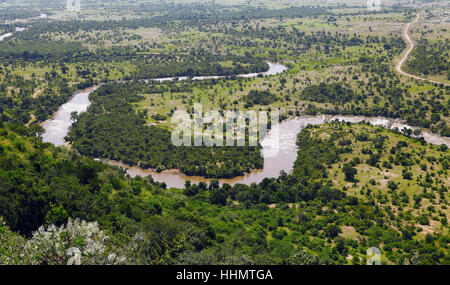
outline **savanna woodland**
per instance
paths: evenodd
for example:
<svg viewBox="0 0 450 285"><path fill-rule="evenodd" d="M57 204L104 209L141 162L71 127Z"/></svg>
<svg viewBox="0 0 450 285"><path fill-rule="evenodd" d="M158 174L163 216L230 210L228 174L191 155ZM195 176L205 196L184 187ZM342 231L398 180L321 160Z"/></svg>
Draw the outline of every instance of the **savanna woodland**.
<svg viewBox="0 0 450 285"><path fill-rule="evenodd" d="M212 1L190 0L81 0L79 8L66 6L66 1L3 0L0 4L0 264L74 264L205 265L359 265L367 264L369 248L379 248L382 265L416 264L450 264L450 115L450 2L434 0L384 0L379 7L368 7L366 0L342 1L236 0ZM280 160L273 165L284 164L281 171L250 183L234 182L237 177L257 175L267 167L263 145L176 146L172 143L173 113L183 111L193 117L195 103L201 103L204 112L214 110L223 115L229 111L279 111L281 123L330 118L320 123L304 124L295 134L292 162ZM57 125L66 125L59 144L52 139ZM182 180L182 185L171 185L171 176ZM334 119L346 116L346 122Z"/></svg>

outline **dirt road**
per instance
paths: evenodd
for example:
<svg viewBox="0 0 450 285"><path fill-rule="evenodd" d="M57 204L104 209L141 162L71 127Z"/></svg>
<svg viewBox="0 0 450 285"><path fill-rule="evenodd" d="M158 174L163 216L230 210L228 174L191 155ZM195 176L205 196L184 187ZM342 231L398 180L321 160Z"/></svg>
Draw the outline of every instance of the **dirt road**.
<svg viewBox="0 0 450 285"><path fill-rule="evenodd" d="M398 63L396 67L397 72L405 76L416 79L417 80L427 81L433 83L442 84L446 86L450 86L450 84L445 83L428 79L410 74L406 72L402 69L403 64L405 63L408 57L414 48L416 44L415 43L411 38L409 34L409 33L411 26L418 22L419 18L421 14L418 14L414 20L406 25L403 32L403 36L409 46L407 50L404 54L400 61Z"/></svg>

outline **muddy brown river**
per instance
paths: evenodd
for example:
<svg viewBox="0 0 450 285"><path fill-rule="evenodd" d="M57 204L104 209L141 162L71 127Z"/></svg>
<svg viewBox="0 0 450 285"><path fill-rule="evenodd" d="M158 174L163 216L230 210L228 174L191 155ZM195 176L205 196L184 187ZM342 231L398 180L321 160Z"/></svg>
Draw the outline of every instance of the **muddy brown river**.
<svg viewBox="0 0 450 285"><path fill-rule="evenodd" d="M375 125L391 129L397 128L400 129L406 128L414 130L415 128L404 123L400 120L380 117L348 116L302 116L286 120L279 124L279 144L271 142L270 131L267 137L262 139L261 143L262 147L262 152L273 151L273 147L278 144L278 154L273 157L264 156L264 169L256 170L243 176L236 177L231 179L219 179L220 184L227 183L231 185L240 183L249 185L253 183L259 183L265 178L278 177L281 170L289 173L292 169L297 156L296 138L298 133L308 124L319 125L334 120L355 123L365 121ZM90 104L89 95L97 87L93 87L80 92L74 95L67 103L62 105L52 118L41 124L45 130L43 137L43 141L52 143L58 146L66 144L64 138L68 133L73 122L71 119L71 113L74 112L80 113L86 111ZM125 168L130 176L135 177L139 175L143 177L152 176L155 181L166 183L167 187L183 188L187 179L194 183L204 182L208 183L211 179L207 179L203 177L187 176L178 170L170 170L159 172L149 169L142 169L138 167L130 166L116 161L102 160L110 164ZM445 144L450 147L450 138L427 132L422 132L421 136L428 142L437 145ZM287 69L284 65L270 63L271 70L263 74L270 75L280 73ZM253 77L259 75L257 74L242 75L240 76Z"/></svg>
<svg viewBox="0 0 450 285"><path fill-rule="evenodd" d="M365 121L378 126L382 126L391 129L397 128L401 129L405 128L416 129L397 120L379 117L349 116L301 116L281 122L279 126L279 132L280 138L278 146L278 155L271 157L264 157L264 169L256 170L248 174L230 179L218 179L220 184L227 183L231 185L239 183L248 185L261 182L265 178L278 177L281 170L289 173L292 171L297 155L296 136L307 124L318 125L335 120L356 123ZM139 175L143 177L152 176L155 181L166 183L168 187L183 188L186 180L190 180L193 184L201 182L208 182L212 179L207 179L203 177L187 176L178 170L171 170L160 172L154 170L144 169L123 164L119 162L104 160L108 163L125 168L130 176L135 177ZM438 145L445 144L450 147L450 138L437 135L422 131L422 135L427 142ZM264 138L261 142L263 154L267 149L276 144L271 142ZM270 133L266 137L270 137Z"/></svg>

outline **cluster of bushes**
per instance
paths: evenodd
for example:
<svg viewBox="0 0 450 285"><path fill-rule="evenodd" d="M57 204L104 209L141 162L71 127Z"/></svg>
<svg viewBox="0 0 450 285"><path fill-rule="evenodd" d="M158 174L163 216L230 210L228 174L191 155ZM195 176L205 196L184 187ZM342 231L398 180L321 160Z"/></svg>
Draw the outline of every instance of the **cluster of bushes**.
<svg viewBox="0 0 450 285"><path fill-rule="evenodd" d="M247 96L244 96L245 106L246 108L251 107L254 105L269 105L278 100L278 97L274 94L267 90L259 91L261 90L250 90Z"/></svg>
<svg viewBox="0 0 450 285"><path fill-rule="evenodd" d="M89 96L93 102L86 113L81 114L68 135L68 139L80 153L97 158L106 158L134 165L138 165L143 168L168 169L178 169L189 175L197 175L207 177L231 178L249 172L253 169L260 169L263 165L263 160L260 154L260 146L251 147L247 146L232 147L226 146L203 147L189 146L176 146L172 145L170 129L160 126L147 126L145 119L133 110L132 103L142 100L141 93L155 91L152 87L145 84L128 83L126 84L113 84L103 85Z"/></svg>
<svg viewBox="0 0 450 285"><path fill-rule="evenodd" d="M300 98L306 100L314 102L323 103L328 102L337 103L341 103L339 104L350 102L355 99L356 95L353 90L344 84L340 83L333 83L331 84L321 83L319 84L306 87L300 94Z"/></svg>
<svg viewBox="0 0 450 285"><path fill-rule="evenodd" d="M450 47L449 43L439 40L435 42L431 42L426 39L420 39L412 53L410 58L407 62L406 66L406 70L414 74L422 75L423 76L441 74L448 75L450 71L450 62L448 59L448 51Z"/></svg>

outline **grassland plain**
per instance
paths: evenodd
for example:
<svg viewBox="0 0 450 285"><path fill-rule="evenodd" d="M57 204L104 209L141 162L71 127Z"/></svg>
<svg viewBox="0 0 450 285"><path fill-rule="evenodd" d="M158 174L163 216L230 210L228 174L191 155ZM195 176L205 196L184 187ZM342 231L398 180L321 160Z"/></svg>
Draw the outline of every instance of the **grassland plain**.
<svg viewBox="0 0 450 285"><path fill-rule="evenodd" d="M51 75L50 70L59 74L68 82L69 86L83 82L90 82L131 78L142 69L142 64L149 65L157 63L168 64L167 60L180 60L180 56L185 57L197 48L212 53L233 54L237 56L251 55L257 58L283 62L291 68L287 74L269 78L248 80L249 84L233 83L211 87L209 83L199 88L192 94L171 94L170 101L174 98L187 97L198 99L212 107L244 107L241 98L253 88L266 88L279 93L283 100L270 107L276 107L287 112L304 111L311 102L320 108L333 109L332 105L302 100L299 92L306 86L327 81L348 81L357 90L373 81L378 70L367 70L368 65L386 64L382 68L392 70L391 63L396 55L400 53L403 47L400 43L390 49L392 44L386 44L384 39L400 39L402 27L413 16L401 10L385 10L381 13L368 13L361 9L357 12L349 8L348 13L338 12L310 17L306 16L299 18L272 18L236 20L223 20L218 23L206 23L200 27L194 24L179 26L155 24L151 28L139 22L134 22L135 18L122 20L108 28L92 26L75 30L62 27L56 30L44 23L34 24L40 27L31 28L22 36L29 38L36 34L45 42L56 42L81 43L83 51L97 51L103 60L60 63L50 65L40 61L23 64L23 59L19 66L10 65L5 73L23 76L39 85L46 73ZM367 95L374 95L378 97L375 104L372 99L348 102L341 111L348 113L350 108L364 109L371 113L373 105L382 109L386 102L377 87ZM405 81L411 102L421 97L421 92L415 92L423 84L413 81ZM159 113L167 111L157 106L167 106L169 101L160 98L149 109L150 113ZM400 116L426 128L431 128L430 122L418 122L417 118L409 118L411 112L405 109ZM389 78L396 84L403 84L405 79L393 76ZM105 60L111 52L123 55L112 60ZM436 92L439 88L429 86L427 91ZM435 131L445 130L444 126L434 126ZM230 67L230 61L223 61L221 66ZM321 38L323 33L324 40L311 41L311 37ZM212 100L204 97L212 97L211 92L219 92ZM432 112L426 112L425 116L430 121ZM193 54L195 60L202 60L201 56ZM440 104L447 103L445 97L440 99ZM358 46L360 42L367 42L364 46ZM448 120L444 117L443 121L447 124ZM34 89L43 89L42 85ZM34 52L31 46L29 53ZM36 79L29 78L34 74ZM41 96L47 95L42 91Z"/></svg>

